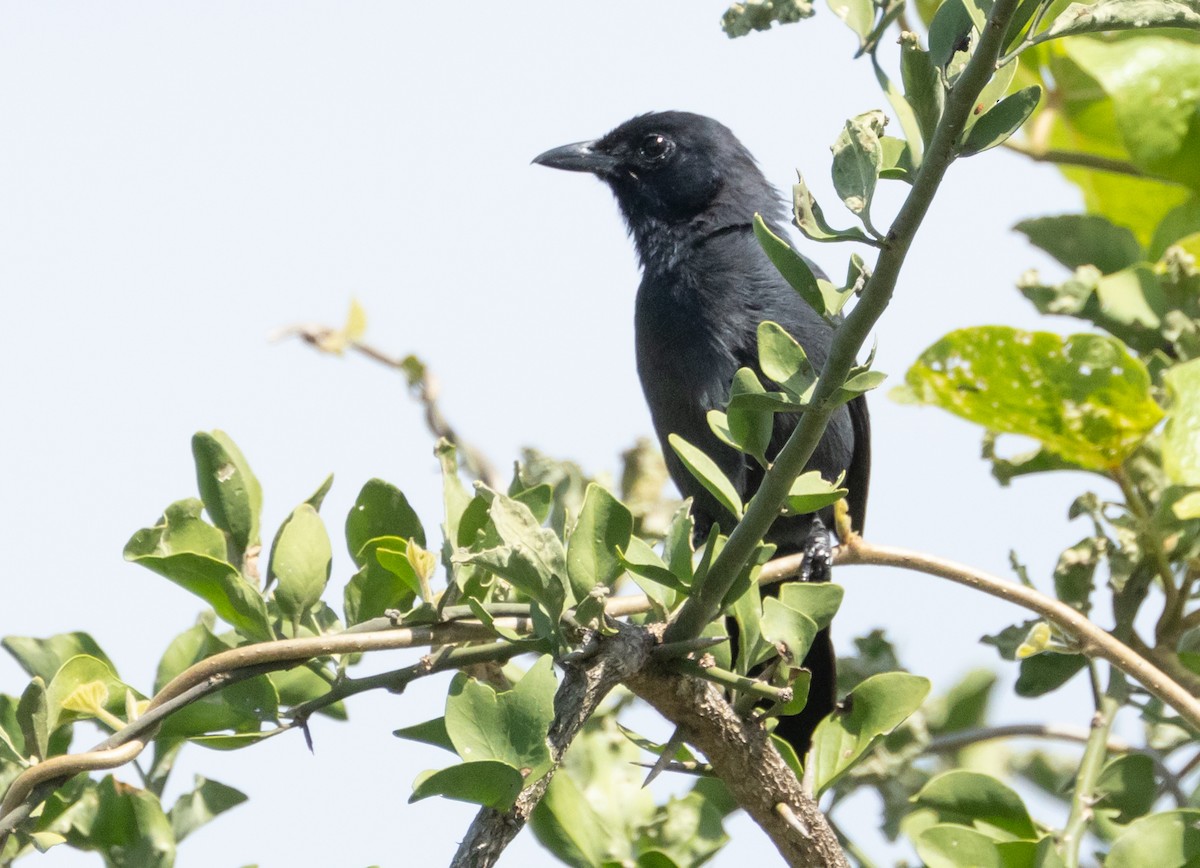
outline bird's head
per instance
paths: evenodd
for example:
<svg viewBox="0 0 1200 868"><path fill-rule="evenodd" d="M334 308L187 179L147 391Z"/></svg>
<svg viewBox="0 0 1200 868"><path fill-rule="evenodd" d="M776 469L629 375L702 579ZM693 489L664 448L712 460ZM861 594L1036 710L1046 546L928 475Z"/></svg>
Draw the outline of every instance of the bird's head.
<svg viewBox="0 0 1200 868"><path fill-rule="evenodd" d="M562 146L539 155L532 162L554 168L592 173L610 185L626 218L636 235L641 222L682 223L704 215L717 224L749 221L755 212L773 215L779 208L778 196L758 168L752 156L727 127L708 117L686 112L671 111L641 115L625 122L599 139Z"/></svg>

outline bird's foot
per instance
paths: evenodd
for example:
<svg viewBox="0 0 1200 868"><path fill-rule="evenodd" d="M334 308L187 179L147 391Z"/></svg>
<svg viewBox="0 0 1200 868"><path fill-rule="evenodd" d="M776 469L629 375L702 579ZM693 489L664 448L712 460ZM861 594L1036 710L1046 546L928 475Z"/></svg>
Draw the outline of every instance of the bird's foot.
<svg viewBox="0 0 1200 868"><path fill-rule="evenodd" d="M806 582L830 582L833 554L830 533L819 517L815 516L804 542L803 552L804 557L800 572L800 580Z"/></svg>

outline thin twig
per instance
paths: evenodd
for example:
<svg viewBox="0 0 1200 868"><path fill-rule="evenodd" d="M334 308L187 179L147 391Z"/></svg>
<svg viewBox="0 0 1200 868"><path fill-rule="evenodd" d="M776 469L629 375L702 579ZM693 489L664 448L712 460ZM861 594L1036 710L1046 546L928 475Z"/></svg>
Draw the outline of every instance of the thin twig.
<svg viewBox="0 0 1200 868"><path fill-rule="evenodd" d="M395 693L402 692L407 685L416 679L447 670L461 668L480 663L505 661L527 650L518 645L505 641L475 646L446 646L422 658L419 663L391 671L359 678L347 678L334 685L327 693L291 708L286 715L295 722L302 722L318 711L352 696L371 690L383 689Z"/></svg>
<svg viewBox="0 0 1200 868"><path fill-rule="evenodd" d="M952 753L973 745L989 741L1017 738L1027 738L1066 741L1085 744L1091 735L1091 730L1055 724L1012 724L966 730L935 736L924 749L928 754ZM1137 754L1145 756L1153 762L1157 775L1163 780L1163 787L1181 808L1188 804L1188 795L1183 791L1181 779L1187 775L1186 769L1177 774L1168 767L1156 751L1132 745L1122 739L1110 735L1106 746L1107 752L1115 754Z"/></svg>
<svg viewBox="0 0 1200 868"><path fill-rule="evenodd" d="M1030 144L1014 139L1010 139L1002 144L1007 149L1025 156L1036 162L1041 162L1080 167L1090 169L1140 178L1151 177L1128 161L1098 155L1047 148L1038 148Z"/></svg>
<svg viewBox="0 0 1200 868"><path fill-rule="evenodd" d="M414 372L414 367L406 364L406 358L393 356L365 342L356 339L344 341L344 346L357 352L404 375L411 391L424 409L426 425L435 438L444 438L456 447L468 472L494 489L502 489L505 483L493 464L481 451L463 439L442 413L438 402L440 383L423 363ZM331 337L339 333L338 329L316 324L298 324L281 329L271 337L275 340L295 336L323 351Z"/></svg>
<svg viewBox="0 0 1200 868"><path fill-rule="evenodd" d="M870 564L900 567L947 579L1003 599L1041 615L1080 643L1082 654L1104 659L1140 683L1151 693L1172 708L1194 727L1200 728L1200 699L1130 646L1125 644L1089 620L1077 610L1057 600L1025 586L998 578L958 563L908 550L868 543L856 536L852 536L835 554L835 564Z"/></svg>
<svg viewBox="0 0 1200 868"><path fill-rule="evenodd" d="M1069 815L1059 842L1064 863L1069 868L1076 868L1079 864L1079 852L1082 840L1094 816L1094 807L1096 800L1095 788L1107 755L1106 747L1119 703L1113 697L1106 695L1101 698L1095 713L1072 793Z"/></svg>

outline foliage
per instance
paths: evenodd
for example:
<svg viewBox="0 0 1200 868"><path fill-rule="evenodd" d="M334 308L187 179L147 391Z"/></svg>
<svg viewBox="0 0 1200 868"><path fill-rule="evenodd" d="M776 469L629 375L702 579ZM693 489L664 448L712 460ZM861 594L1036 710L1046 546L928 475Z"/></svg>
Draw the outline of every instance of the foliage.
<svg viewBox="0 0 1200 868"><path fill-rule="evenodd" d="M622 628L607 605L622 590L646 595L631 620L639 626L668 623L666 670L723 686L735 711L754 726L803 710L808 690L802 658L842 603L840 587L792 584L763 599L756 584L773 552L764 531L778 513L822 510L845 497L841 482L799 472L831 409L882 384L884 374L856 361L863 334L888 302L908 242L950 162L1003 146L1058 164L1081 192L1086 213L1033 217L1015 228L1065 268L1051 280L1027 272L1017 288L1043 315L1068 318L1069 336L989 325L952 331L919 356L893 395L955 413L985 429L984 455L1001 485L1030 474L1079 470L1089 485L1069 511L1088 528L1039 584L1013 558L1020 580L1102 625L1129 653L1118 665L1098 662L1096 650L1051 617L1022 621L984 640L1019 666L1018 694L1040 697L1087 671L1095 697L1081 760L996 746L1009 733L986 724L996 677L977 671L932 700L927 679L904 671L883 634L864 636L842 668L844 703L819 725L809 755L784 758L807 777L831 817L851 794L869 788L880 796L882 829L930 866L1078 865L1085 845L1112 866L1198 862L1195 721L1131 675L1140 659L1195 696L1200 687L1200 309L1200 13L1191 0L1104 0L1091 4L1042 1L830 0L875 73L902 135L888 136L884 111L860 112L832 137L832 187L857 225L835 230L801 176L793 190L796 227L815 242L855 241L879 250L874 266L851 253L843 286L822 278L760 219L754 230L768 256L804 301L839 326L835 358L819 372L785 330L768 321L759 330L759 362L770 384L741 369L727 406L708 417L716 436L767 469L767 482L748 504L709 456L678 436L670 444L686 467L728 511L730 535L715 526L697 538L689 510L662 498L662 460L644 446L628 452L618 492L569 463L528 452L509 486L463 481L456 444L438 443L445 493L439 541L396 486L377 478L364 484L342 530L356 572L330 589L333 545L321 507L332 477L282 518L264 554L261 486L233 439L219 431L197 433L192 442L199 498L181 498L127 542L125 557L196 596L207 609L164 650L151 691L138 692L85 631L44 638L6 637L3 645L31 677L19 695L0 695L0 789L9 790L0 813L18 819L0 850L0 863L60 844L100 853L107 865L171 866L179 841L246 798L234 788L201 778L168 808L162 800L176 758L187 744L232 751L303 725L316 712L341 719L353 694L454 668L442 717L395 733L448 750L457 760L417 777L410 798L449 797L504 813L541 784L547 787L530 820L540 842L566 865L699 865L723 847L737 787L682 743L655 744L619 723L633 699L621 689L590 719L559 767L551 739L560 714L555 664L567 665ZM77 725L87 720L110 735L99 752L153 742L142 786L70 772L25 786L25 781L69 756ZM808 3L752 2L732 6L722 23L732 37L812 17ZM405 645L439 645L421 664L381 676L352 677L366 639ZM683 795L658 801L630 764L647 755L699 777ZM311 341L336 354L360 344L366 317L356 304L345 327ZM888 227L873 209L881 182L909 185L909 199ZM797 433L773 463L766 454L775 413L802 414ZM1111 742L1113 716L1124 710L1144 721L1144 746ZM1064 804L1042 818L1025 804L1033 788ZM1003 455L996 445L1015 433L1038 443L1033 452ZM415 389L425 371L411 356L395 364ZM716 615L732 617L740 634L732 655ZM222 663L220 682L196 681L199 662ZM892 25L903 27L896 58L880 56Z"/></svg>

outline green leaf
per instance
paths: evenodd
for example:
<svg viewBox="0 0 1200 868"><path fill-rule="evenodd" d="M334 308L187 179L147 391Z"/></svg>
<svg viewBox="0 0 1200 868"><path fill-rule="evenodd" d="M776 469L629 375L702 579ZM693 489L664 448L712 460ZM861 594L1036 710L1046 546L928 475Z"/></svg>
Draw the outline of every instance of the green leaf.
<svg viewBox="0 0 1200 868"><path fill-rule="evenodd" d="M1108 41L1094 38L1074 39L1063 43L1063 49L1076 64L1101 85L1110 98L1121 138L1134 164L1147 173L1185 185L1193 190L1200 189L1200 161L1195 158L1200 136L1200 45L1163 34L1143 34L1135 37Z"/></svg>
<svg viewBox="0 0 1200 868"><path fill-rule="evenodd" d="M453 680L446 704L445 729L463 761L498 760L516 769L527 770L529 779L536 780L550 767L551 761L546 739L554 714L553 702L556 686L551 658L543 655L510 690L497 693L491 686L461 674Z"/></svg>
<svg viewBox="0 0 1200 868"><path fill-rule="evenodd" d="M1168 247L1188 238L1193 244L1187 248L1193 256L1200 258L1200 249L1196 248L1197 235L1200 231L1200 195L1194 195L1188 200L1169 211L1155 229L1149 249L1149 259L1160 260Z"/></svg>
<svg viewBox="0 0 1200 868"><path fill-rule="evenodd" d="M968 44L967 40L972 36L973 22L965 4L956 0L947 0L938 6L929 27L929 54L932 65L937 69L945 69L956 53L964 52Z"/></svg>
<svg viewBox="0 0 1200 868"><path fill-rule="evenodd" d="M1151 811L1158 794L1153 760L1146 754L1128 754L1115 758L1106 764L1096 783L1095 794L1098 798L1096 809L1111 814L1114 822L1127 824Z"/></svg>
<svg viewBox="0 0 1200 868"><path fill-rule="evenodd" d="M1041 89L1039 85L1031 85L1002 99L982 116L967 132L960 150L961 156L969 156L985 151L1002 143L1013 135L1033 113L1041 99Z"/></svg>
<svg viewBox="0 0 1200 868"><path fill-rule="evenodd" d="M1104 863L1106 868L1146 868L1146 854L1153 854L1154 868L1190 868L1200 857L1200 810L1184 809L1159 813L1136 820L1115 840Z"/></svg>
<svg viewBox="0 0 1200 868"><path fill-rule="evenodd" d="M1112 32L1137 29L1181 27L1194 29L1200 27L1200 14L1195 3L1180 2L1176 0L1102 0L1093 4L1072 3L1052 21L1049 27L1036 38L1035 42L1088 33Z"/></svg>
<svg viewBox="0 0 1200 868"><path fill-rule="evenodd" d="M401 728L393 731L394 736L442 748L453 753L455 749L446 728L445 717L440 717L435 719L408 727Z"/></svg>
<svg viewBox="0 0 1200 868"><path fill-rule="evenodd" d="M1026 698L1034 698L1056 690L1085 668L1087 660L1084 656L1075 654L1049 653L1041 653L1021 660L1019 674L1014 690L1017 695Z"/></svg>
<svg viewBox="0 0 1200 868"><path fill-rule="evenodd" d="M831 483L823 479L819 471L807 471L795 479L786 501L786 515L799 515L813 513L833 504L845 497L849 490L840 487L840 480L836 483Z"/></svg>
<svg viewBox="0 0 1200 868"><path fill-rule="evenodd" d="M924 352L905 376L910 396L923 403L933 404L992 430L1031 436L1062 458L1089 469L1104 470L1119 465L1157 423L1163 414L1150 395L1150 378L1144 366L1112 338L1084 334L1066 338L1043 332L1029 333L997 325L954 331Z"/></svg>
<svg viewBox="0 0 1200 868"><path fill-rule="evenodd" d="M159 739L193 738L200 735L228 730L237 733L258 733L264 721L275 721L278 716L279 694L270 680L264 676L229 685L216 693L197 699L167 718L159 732ZM214 634L203 618L198 624L175 637L164 652L158 666L154 683L156 692L192 665L233 647L225 638Z"/></svg>
<svg viewBox="0 0 1200 868"><path fill-rule="evenodd" d="M924 829L913 841L916 850L926 868L1010 868L1001 857L996 840L973 829L960 825L940 824ZM956 0L946 0L950 4Z"/></svg>
<svg viewBox="0 0 1200 868"><path fill-rule="evenodd" d="M50 755L49 741L50 737L50 717L46 685L41 676L35 676L25 688L16 706L15 715L26 751L42 761ZM19 763L24 763L26 759L22 752L17 752L14 760ZM16 747L9 742L8 747Z"/></svg>
<svg viewBox="0 0 1200 868"><path fill-rule="evenodd" d="M334 480L334 474L330 473L325 479L318 488L305 502L315 510L319 511L324 500L331 488Z"/></svg>
<svg viewBox="0 0 1200 868"><path fill-rule="evenodd" d="M832 177L836 191L848 209L863 220L865 225L870 228L869 210L882 163L882 147L879 140L882 135L887 119L882 111L874 110L859 115L847 121L843 130L833 144Z"/></svg>
<svg viewBox="0 0 1200 868"><path fill-rule="evenodd" d="M763 638L763 600L757 587L751 585L735 598L729 610L735 621L738 631L737 656L734 662L739 673L746 674L755 666L773 654L773 649Z"/></svg>
<svg viewBox="0 0 1200 868"><path fill-rule="evenodd" d="M809 263L782 238L769 228L760 214L756 213L754 217L753 228L757 239L770 260L789 284L809 306L823 315L826 313L824 302L817 284L816 278Z"/></svg>
<svg viewBox="0 0 1200 868"><path fill-rule="evenodd" d="M997 682L997 674L981 668L969 671L943 695L927 703L923 710L930 733L939 734L958 732L984 726L987 720L989 702Z"/></svg>
<svg viewBox="0 0 1200 868"><path fill-rule="evenodd" d="M1200 358L1170 367L1164 374L1164 383L1171 400L1162 441L1162 466L1169 480L1177 485L1190 486L1200 486Z"/></svg>
<svg viewBox="0 0 1200 868"><path fill-rule="evenodd" d="M827 0L830 10L840 19L855 33L859 36L860 46L865 44L866 37L871 33L875 19L875 8L871 0Z"/></svg>
<svg viewBox="0 0 1200 868"><path fill-rule="evenodd" d="M978 772L958 769L942 773L926 783L913 798L919 806L936 812L940 822L971 826L990 835L1012 836L1021 839L1031 839L1037 837L1037 831L1026 807L1017 793L994 777Z"/></svg>
<svg viewBox="0 0 1200 868"><path fill-rule="evenodd" d="M233 788L196 774L193 790L180 796L170 810L168 815L176 843L183 841L188 835L226 811L246 801L248 796Z"/></svg>
<svg viewBox="0 0 1200 868"><path fill-rule="evenodd" d="M268 574L269 580L278 580L275 600L284 616L296 623L319 601L331 574L332 558L332 546L323 522L314 507L307 502L297 507L280 527L272 546Z"/></svg>
<svg viewBox="0 0 1200 868"><path fill-rule="evenodd" d="M915 168L912 157L912 152L908 142L903 139L883 135L880 139L881 154L880 178L892 180L900 180L911 184L915 173Z"/></svg>
<svg viewBox="0 0 1200 868"><path fill-rule="evenodd" d="M414 539L424 548L426 540L419 518L401 491L393 485L378 479L371 479L363 486L354 506L347 517L345 531L349 551L356 564L361 568L365 562L363 548L370 540L386 536L398 537L405 540Z"/></svg>
<svg viewBox="0 0 1200 868"><path fill-rule="evenodd" d="M1090 608L1090 596L1095 586L1094 580L1095 571L1101 560L1101 548L1102 542L1093 537L1088 537L1062 552L1054 570L1055 591L1059 599L1086 614Z"/></svg>
<svg viewBox="0 0 1200 868"><path fill-rule="evenodd" d="M881 137L882 158L879 177L912 183L912 177L923 156L924 148L920 124L914 109L898 86L887 74L879 62L875 52L871 52L871 59L876 78L901 126L903 138ZM869 37L877 43L881 33L876 33ZM893 4L891 8L897 11L901 8L899 4ZM881 18L881 22L891 17L889 13Z"/></svg>
<svg viewBox="0 0 1200 868"><path fill-rule="evenodd" d="M1013 62L1003 66L994 72L991 78L981 90L967 119L963 132L960 136L961 142L975 125L1007 95L1016 74L1019 64Z"/></svg>
<svg viewBox="0 0 1200 868"><path fill-rule="evenodd" d="M530 819L530 824L539 843L566 865L602 865L608 852L607 829L603 818L592 806L587 796L568 775L559 773L552 779L543 798L535 808Z"/></svg>
<svg viewBox="0 0 1200 868"><path fill-rule="evenodd" d="M794 223L807 238L816 241L833 241L852 240L867 243L874 243L873 239L856 226L846 230L834 230L825 220L823 212L805 183L802 176L798 175L798 181L793 187L793 207Z"/></svg>
<svg viewBox="0 0 1200 868"><path fill-rule="evenodd" d="M223 534L200 519L201 502L190 498L170 505L155 526L137 531L126 545L124 555L126 560L140 564L165 577L207 602L219 616L249 638L260 640L272 638L266 607L259 590L248 582L233 565L225 561Z"/></svg>
<svg viewBox="0 0 1200 868"><path fill-rule="evenodd" d="M827 583L786 582L779 586L779 598L785 605L806 615L815 622L819 629L825 629L829 627L833 617L839 609L844 596L844 589L839 585Z"/></svg>
<svg viewBox="0 0 1200 868"><path fill-rule="evenodd" d="M171 824L158 799L148 791L125 785L118 786L110 774L100 782L95 791L98 798L98 806L88 842L91 848L98 849L105 854L107 864L147 868L171 868L175 859L175 839Z"/></svg>
<svg viewBox="0 0 1200 868"><path fill-rule="evenodd" d="M630 540L627 549L618 552L622 565L632 574L672 589L680 593L687 593L687 587L682 576L673 571L648 544L638 537L634 536ZM689 562L687 569L690 573L691 566Z"/></svg>
<svg viewBox="0 0 1200 868"><path fill-rule="evenodd" d="M930 143L943 109L944 92L936 69L928 52L920 47L919 39L913 34L901 34L901 78L905 91L904 95L914 114L924 146ZM910 146L914 145L910 138Z"/></svg>
<svg viewBox="0 0 1200 868"><path fill-rule="evenodd" d="M1022 221L1015 226L1016 231L1025 234L1032 244L1048 253L1067 268L1074 269L1084 265L1093 265L1106 275L1136 265L1146 257L1133 234L1128 228L1115 225L1102 216L1092 215L1069 214Z"/></svg>
<svg viewBox="0 0 1200 868"><path fill-rule="evenodd" d="M743 506L737 489L715 462L701 450L674 433L669 435L668 442L685 467L720 504L739 520L743 514Z"/></svg>
<svg viewBox="0 0 1200 868"><path fill-rule="evenodd" d="M105 661L81 654L65 662L46 688L47 732L52 732L64 723L102 716L106 711L109 716L123 717L125 713L127 693L138 699L144 698L122 682Z"/></svg>
<svg viewBox="0 0 1200 868"><path fill-rule="evenodd" d="M1035 274L1027 275L1018 285L1020 290L1043 313L1067 315L1095 324L1139 352L1146 354L1168 346L1161 329L1162 321L1159 315L1167 315L1177 304L1164 293L1161 277L1150 266L1138 265L1107 275L1089 264L1078 268L1072 277L1058 286L1041 285Z"/></svg>
<svg viewBox="0 0 1200 868"><path fill-rule="evenodd" d="M818 795L823 792L855 764L879 738L890 732L916 710L929 692L930 683L927 679L901 672L890 672L871 676L858 685L841 707L819 723L814 733L809 763Z"/></svg>
<svg viewBox="0 0 1200 868"><path fill-rule="evenodd" d="M772 597L765 597L762 601L762 615L761 626L763 638L777 647L787 666L799 668L813 641L818 630L817 624L804 613L791 608L779 599ZM757 589L751 588L752 592L757 593Z"/></svg>
<svg viewBox="0 0 1200 868"><path fill-rule="evenodd" d="M482 805L500 811L505 811L513 805L523 786L524 780L520 771L501 761L491 760L467 762L441 770L424 772L414 782L410 803L434 796L440 796L453 800Z"/></svg>
<svg viewBox="0 0 1200 868"><path fill-rule="evenodd" d="M1 644L24 670L32 677L39 677L45 682L49 682L67 660L80 655L85 655L99 659L115 672L115 666L90 635L84 631L58 634L45 639L29 637L9 636L4 638Z"/></svg>
<svg viewBox="0 0 1200 868"><path fill-rule="evenodd" d="M434 449L440 465L443 481L443 501L445 520L443 527L447 547L451 549L459 537L459 523L464 512L474 498L463 485L458 473L457 451L454 445L442 438ZM449 552L444 554L448 561Z"/></svg>
<svg viewBox="0 0 1200 868"><path fill-rule="evenodd" d="M554 531L541 526L527 506L513 499L492 491L481 485L478 492L490 501L488 515L498 540L486 540L480 544L482 548L459 552L454 555L453 562L479 565L505 580L532 599L541 603L555 622L562 610L568 589L566 555L561 543Z"/></svg>
<svg viewBox="0 0 1200 868"><path fill-rule="evenodd" d="M605 489L593 483L589 484L578 520L568 540L566 557L567 569L574 595L579 600L585 599L596 584L611 586L624 569L616 550L627 548L633 533L633 518L630 510Z"/></svg>
<svg viewBox="0 0 1200 868"><path fill-rule="evenodd" d="M527 506L537 522L541 524L548 520L553 506L553 488L547 484L540 484L511 493L512 499Z"/></svg>
<svg viewBox="0 0 1200 868"><path fill-rule="evenodd" d="M770 445L774 427L774 415L769 411L735 406L734 402L743 396L766 394L756 372L748 368L739 368L731 384L730 403L727 409L726 419L729 433L739 449L755 457L764 467L767 463L766 452Z"/></svg>
<svg viewBox="0 0 1200 868"><path fill-rule="evenodd" d="M213 750L228 752L251 747L276 736L287 730L280 728L260 731L232 734L202 735L190 738L189 742L198 746Z"/></svg>
<svg viewBox="0 0 1200 868"><path fill-rule="evenodd" d="M325 696L329 691L331 674L328 678L320 675L308 666L301 666L288 670L270 673L266 676L277 693L279 704L284 707L292 707ZM344 702L336 702L322 707L316 712L335 720L343 721L349 718ZM325 667L322 671L330 673Z"/></svg>
<svg viewBox="0 0 1200 868"><path fill-rule="evenodd" d="M415 600L419 587L416 575L406 555L407 540L399 537L385 536L367 541L360 550L361 567L344 588L344 605L347 625L351 625L382 616L390 609L407 610Z"/></svg>
<svg viewBox="0 0 1200 868"><path fill-rule="evenodd" d="M243 455L231 438L224 431L216 430L212 432L198 432L192 438L192 448L201 499L214 525L229 534L234 547L232 554L238 562L249 548L259 543L259 524L262 505L262 489Z"/></svg>
<svg viewBox="0 0 1200 868"><path fill-rule="evenodd" d="M807 705L811 687L812 672L805 669L796 669L790 684L794 697L789 701L773 709L771 713L775 716L789 716L801 713ZM800 773L802 778L802 769Z"/></svg>
<svg viewBox="0 0 1200 868"><path fill-rule="evenodd" d="M784 388L787 393L803 403L807 403L817 378L804 350L794 338L779 324L769 321L764 321L758 325L757 334L759 362L764 374Z"/></svg>

